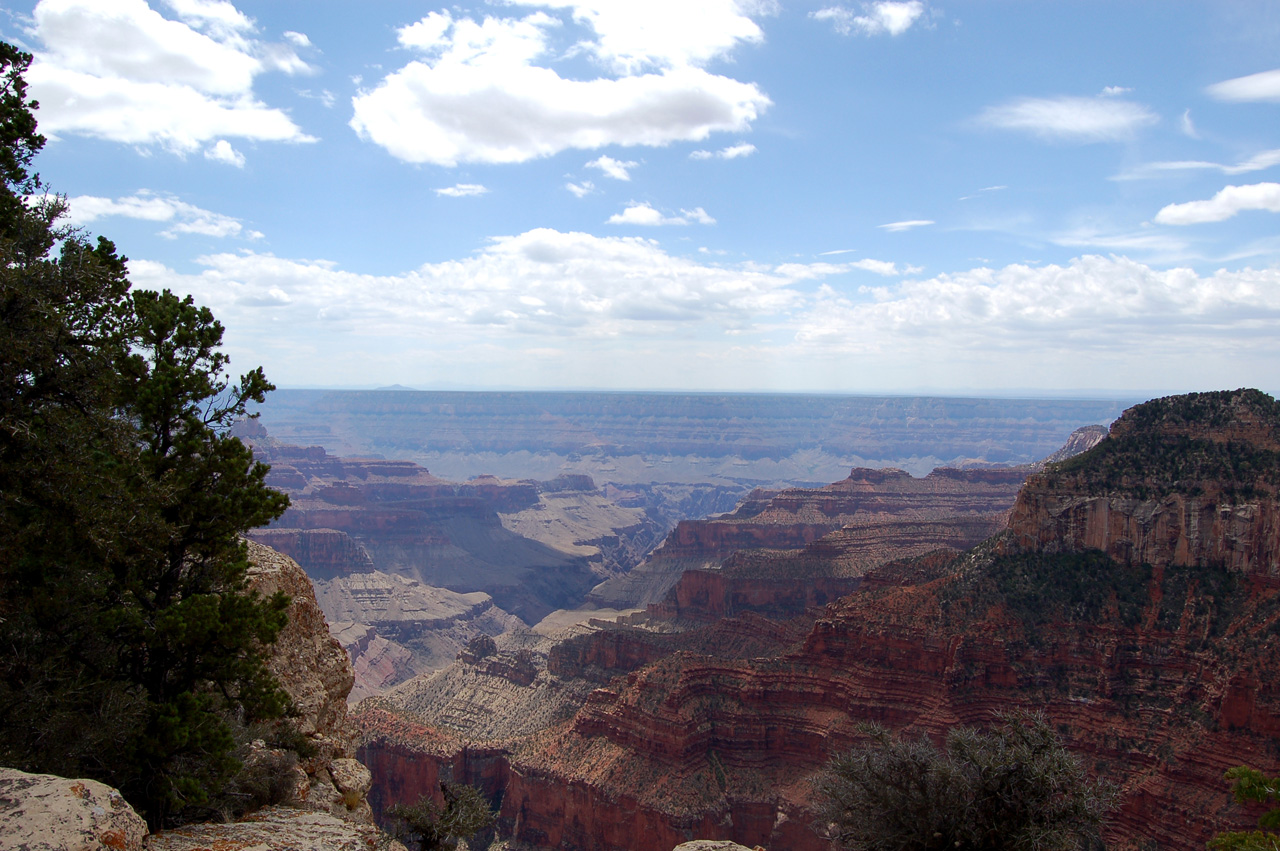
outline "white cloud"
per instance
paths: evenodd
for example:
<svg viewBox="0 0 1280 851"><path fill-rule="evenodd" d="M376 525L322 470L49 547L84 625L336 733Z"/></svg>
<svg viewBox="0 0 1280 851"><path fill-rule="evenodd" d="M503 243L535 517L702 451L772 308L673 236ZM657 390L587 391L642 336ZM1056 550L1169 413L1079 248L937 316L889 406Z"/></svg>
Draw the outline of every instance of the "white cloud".
<svg viewBox="0 0 1280 851"><path fill-rule="evenodd" d="M956 387L971 387L976 374L1004 376L992 386L1079 386L1141 386L1154 360L1212 384L1258 381L1280 352L1280 267L1199 274L1189 268L1158 269L1121 257L1084 256L1062 265L1011 265L922 278L879 279L872 285L834 278L863 270L854 264L722 264L705 253L676 257L648 238L611 238L543 229L495 239L481 251L396 275L365 275L322 260L287 259L254 252L219 253L199 258L203 272L185 276L154 262L131 262L134 285L192 293L232 329L233 356L264 362L273 378L290 359L352 378L389 367L384 351L414 351L438 364L488 366L467 376L494 383L545 383L547 365L591 364L582 381L621 369L642 383L635 362L640 351L645 372L655 368L649 350L674 374L693 373L693 386L710 381L730 364L782 371L804 388L827 370L864 372L883 390L911 376ZM890 265L864 264L868 274L888 274ZM551 349L565 353L562 360L544 360Z"/></svg>
<svg viewBox="0 0 1280 851"><path fill-rule="evenodd" d="M1063 266L1011 265L998 270L982 269L864 290L860 300L825 289L803 316L800 340L846 350L902 352L904 339L928 340L932 350L948 349L988 358L1004 349L1044 365L1052 364L1055 351L1073 351L1076 358L1091 350L1146 352L1174 345L1195 350L1198 343L1221 343L1273 333L1280 325L1280 269L1220 271L1206 278L1187 268L1159 270L1122 257L1083 256Z"/></svg>
<svg viewBox="0 0 1280 851"><path fill-rule="evenodd" d="M669 255L652 240L633 237L605 237L538 229L514 236L496 238L482 251L462 259L429 264L402 275L376 276L344 271L324 261L286 259L258 253L222 253L199 258L206 271L196 275L181 275L158 264L130 264L136 286L167 286L194 294L227 321L244 315L242 308L269 300L273 288L287 295L289 325L316 326L321 317L340 318L354 331L380 337L395 334L427 339L490 335L502 329L513 333L600 338L661 333L672 324L701 323L710 329L741 328L799 305L803 297L792 285L817 274L809 267L720 266Z"/></svg>
<svg viewBox="0 0 1280 851"><path fill-rule="evenodd" d="M352 128L403 161L453 166L460 162L519 163L570 149L588 150L609 145L660 146L676 141L700 141L714 132L742 132L771 104L756 85L709 73L696 65L697 57L720 55L745 37L702 32L691 35L702 47L684 41L684 29L673 27L670 42L662 41L660 32L647 29L635 38L658 39L643 53L640 42L626 47L613 24L638 9L648 15L651 4L601 4L599 8L573 4L575 20L601 29L579 47L606 58L626 75L582 80L562 78L556 70L534 63L553 57L549 37L565 28L562 21L541 12L522 18L455 19L448 13L435 12L399 31L400 42L424 55L387 76L373 89L353 97ZM688 4L663 3L655 20L679 21L676 11L688 12ZM571 5L548 2L541 4L558 9ZM658 69L639 74L640 67ZM711 18L726 24L724 15Z"/></svg>
<svg viewBox="0 0 1280 851"><path fill-rule="evenodd" d="M1273 149L1258 153L1238 163L1230 165L1205 161L1164 161L1145 164L1116 176L1115 180L1125 180L1149 178L1171 171L1194 170L1215 170L1227 175L1235 175L1268 169L1280 163L1280 149Z"/></svg>
<svg viewBox="0 0 1280 851"><path fill-rule="evenodd" d="M1155 217L1156 223L1172 225L1184 225L1224 221L1244 211L1257 210L1280 212L1280 183L1261 183L1250 185L1225 187L1210 199L1169 205L1161 209Z"/></svg>
<svg viewBox="0 0 1280 851"><path fill-rule="evenodd" d="M584 197L595 189L594 184L590 181L584 181L578 185L572 182L567 183L565 188L579 198Z"/></svg>
<svg viewBox="0 0 1280 851"><path fill-rule="evenodd" d="M1200 136L1192 120L1190 108L1184 110L1180 120L1180 128L1183 134L1192 139L1199 139Z"/></svg>
<svg viewBox="0 0 1280 851"><path fill-rule="evenodd" d="M242 168L245 164L245 158L243 154L233 148L230 143L223 139L219 139L213 146L205 150L204 156L208 159Z"/></svg>
<svg viewBox="0 0 1280 851"><path fill-rule="evenodd" d="M741 43L761 43L764 34L749 13L768 13L768 4L722 0L702 0L692 3L682 0L646 0L642 3L611 0L520 0L517 5L570 10L575 21L590 28L596 37L580 46L617 74L631 75L646 71L692 66L700 67L719 57L725 56Z"/></svg>
<svg viewBox="0 0 1280 851"><path fill-rule="evenodd" d="M935 224L934 220L908 220L884 224L876 227L891 232L898 232L910 230L916 228Z"/></svg>
<svg viewBox="0 0 1280 851"><path fill-rule="evenodd" d="M1132 92L1132 88L1120 86L1105 86L1100 95L1107 97L1113 97Z"/></svg>
<svg viewBox="0 0 1280 851"><path fill-rule="evenodd" d="M437 188L434 190L437 195L451 197L472 197L482 195L489 192L488 188L479 184L457 184L451 187Z"/></svg>
<svg viewBox="0 0 1280 851"><path fill-rule="evenodd" d="M639 163L632 161L620 161L608 156L603 155L597 159L587 162L586 167L599 169L606 176L616 180L625 181L630 181L629 169L637 167Z"/></svg>
<svg viewBox="0 0 1280 851"><path fill-rule="evenodd" d="M811 13L811 18L830 21L837 32L845 35L856 32L867 36L885 34L896 36L907 31L925 12L924 3L919 0L907 0L907 2L878 2L861 4L862 15L841 6L828 7Z"/></svg>
<svg viewBox="0 0 1280 851"><path fill-rule="evenodd" d="M690 158L696 160L704 160L715 158L730 160L749 156L757 151L756 145L744 142L712 152L705 150L696 150L690 153Z"/></svg>
<svg viewBox="0 0 1280 851"><path fill-rule="evenodd" d="M1207 91L1211 96L1219 100L1239 102L1264 101L1280 102L1280 69L1276 69L1227 80L1208 86Z"/></svg>
<svg viewBox="0 0 1280 851"><path fill-rule="evenodd" d="M1021 98L1002 105L988 107L977 119L978 123L1001 129L1019 130L1050 139L1086 143L1124 140L1130 138L1138 129L1158 122L1158 117L1146 107L1133 102L1108 98L1093 98L1062 96L1051 98Z"/></svg>
<svg viewBox="0 0 1280 851"><path fill-rule="evenodd" d="M312 44L308 36L302 33L291 31L286 31L282 34L286 40L299 47L310 47Z"/></svg>
<svg viewBox="0 0 1280 851"><path fill-rule="evenodd" d="M35 34L44 45L26 78L41 105L37 115L43 132L81 134L140 146L159 145L182 154L191 153L220 137L237 137L268 141L311 141L284 112L262 104L252 96L253 78L269 69L297 73L310 70L289 48L249 39L253 23L229 3L218 0L170 0L169 5L182 20L166 19L141 0L41 0L34 10Z"/></svg>
<svg viewBox="0 0 1280 851"><path fill-rule="evenodd" d="M170 239L182 234L191 234L218 237L242 237L255 240L263 236L259 232L246 230L241 222L235 218L212 212L179 200L172 196L142 190L131 196L114 199L95 196L77 196L68 198L69 207L68 222L74 225L86 225L102 218L117 216L148 221L173 223L159 234Z"/></svg>
<svg viewBox="0 0 1280 851"><path fill-rule="evenodd" d="M607 220L607 224L615 224L649 226L686 225L693 223L708 225L715 223L715 219L708 215L703 208L699 207L692 210L681 210L681 215L669 217L664 215L649 204L632 202L622 213L613 215Z"/></svg>

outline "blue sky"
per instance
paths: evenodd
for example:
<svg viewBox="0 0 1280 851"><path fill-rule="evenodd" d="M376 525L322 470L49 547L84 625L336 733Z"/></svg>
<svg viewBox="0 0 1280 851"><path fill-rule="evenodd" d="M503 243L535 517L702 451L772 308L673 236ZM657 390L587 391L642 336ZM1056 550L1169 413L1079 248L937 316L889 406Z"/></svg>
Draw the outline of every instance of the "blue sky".
<svg viewBox="0 0 1280 851"><path fill-rule="evenodd" d="M261 365L278 385L994 393L1164 392L1249 386L1280 392L1280 5L1273 2L772 2L768 0L550 0L456 4L187 0L46 0L0 9L0 35L36 54L28 77L49 142L37 165L46 182L69 197L73 221L117 241L136 285L192 293L224 322L234 368Z"/></svg>

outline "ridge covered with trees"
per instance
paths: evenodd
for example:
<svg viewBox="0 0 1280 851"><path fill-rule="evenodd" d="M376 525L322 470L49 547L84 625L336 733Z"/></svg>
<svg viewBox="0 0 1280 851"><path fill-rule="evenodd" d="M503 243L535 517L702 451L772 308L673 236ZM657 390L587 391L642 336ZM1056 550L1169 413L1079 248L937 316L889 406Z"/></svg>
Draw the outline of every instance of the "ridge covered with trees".
<svg viewBox="0 0 1280 851"><path fill-rule="evenodd" d="M263 484L267 470L227 429L272 388L259 367L232 381L220 346L223 329L208 310L170 292L131 291L125 259L103 236L94 241L63 223L68 205L30 170L43 144L23 77L32 56L0 42L0 763L25 770L99 779L118 788L154 827L202 814L240 767L233 751L250 727L284 715L288 699L264 666L264 652L284 625L287 597L262 598L246 589L247 556L240 533L280 516L288 499Z"/></svg>

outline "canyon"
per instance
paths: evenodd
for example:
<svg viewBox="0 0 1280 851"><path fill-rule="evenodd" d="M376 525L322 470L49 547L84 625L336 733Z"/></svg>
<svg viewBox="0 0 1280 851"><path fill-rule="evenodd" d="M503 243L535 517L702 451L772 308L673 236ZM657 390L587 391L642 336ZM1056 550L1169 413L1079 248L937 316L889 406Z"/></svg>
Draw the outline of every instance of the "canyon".
<svg viewBox="0 0 1280 851"><path fill-rule="evenodd" d="M580 623L558 636L507 634L493 648L364 703L354 717L363 734L360 756L373 772L373 809L432 792L441 778L473 783L499 804L503 832L538 847L663 851L692 838L802 850L828 847L813 823L813 782L829 756L861 739L858 724L876 720L905 735L939 737L956 724L984 725L1011 708L1042 710L1091 771L1117 785L1120 804L1108 827L1108 842L1119 848L1199 849L1213 832L1252 824L1231 800L1221 774L1235 763L1275 764L1280 721L1280 549L1275 535L1280 461L1280 406L1255 390L1155 400L1127 411L1094 448L1041 470L991 472L1006 501L1002 512L900 511L895 525L886 507L925 504L917 492L960 480L948 471L911 483L892 472L862 473L808 495L786 490L753 496L737 511L739 524L779 519L780 547L719 517L678 530L667 541L684 559L678 579L642 613ZM537 718L475 721L493 710L484 693L527 707L552 706ZM879 510L848 511L834 530L804 529L829 518L820 508L844 499L866 499Z"/></svg>

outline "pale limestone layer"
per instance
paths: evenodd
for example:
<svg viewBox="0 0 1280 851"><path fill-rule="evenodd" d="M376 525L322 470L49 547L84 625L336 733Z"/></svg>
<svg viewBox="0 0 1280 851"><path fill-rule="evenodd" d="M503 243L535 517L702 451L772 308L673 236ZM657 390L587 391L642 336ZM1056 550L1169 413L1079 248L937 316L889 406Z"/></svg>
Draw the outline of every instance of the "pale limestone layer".
<svg viewBox="0 0 1280 851"><path fill-rule="evenodd" d="M0 851L142 851L148 830L146 824L115 789L97 781L84 779L70 779L41 774L30 774L12 769L0 768Z"/></svg>
<svg viewBox="0 0 1280 851"><path fill-rule="evenodd" d="M405 851L404 846L369 824L354 824L323 813L280 807L268 807L237 823L191 825L154 835L147 844L148 851Z"/></svg>

